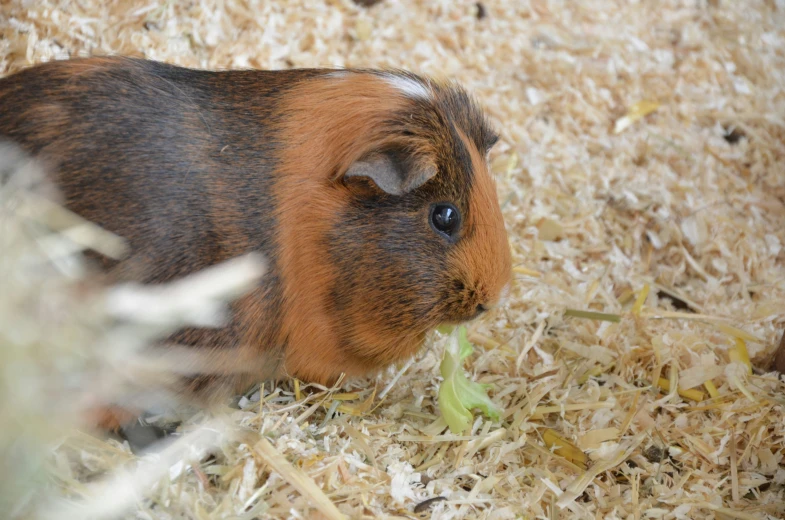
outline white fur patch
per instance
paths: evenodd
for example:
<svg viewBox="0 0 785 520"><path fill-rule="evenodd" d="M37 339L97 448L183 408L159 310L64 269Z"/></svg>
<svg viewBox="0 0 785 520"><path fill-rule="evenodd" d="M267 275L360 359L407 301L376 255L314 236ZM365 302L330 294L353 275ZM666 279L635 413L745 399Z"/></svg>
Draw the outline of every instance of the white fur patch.
<svg viewBox="0 0 785 520"><path fill-rule="evenodd" d="M422 99L430 99L431 93L427 87L421 83L413 79L406 77L393 74L383 74L385 81L408 97Z"/></svg>
<svg viewBox="0 0 785 520"><path fill-rule="evenodd" d="M348 76L349 72L345 70L335 70L325 74L325 77L332 78L342 78Z"/></svg>

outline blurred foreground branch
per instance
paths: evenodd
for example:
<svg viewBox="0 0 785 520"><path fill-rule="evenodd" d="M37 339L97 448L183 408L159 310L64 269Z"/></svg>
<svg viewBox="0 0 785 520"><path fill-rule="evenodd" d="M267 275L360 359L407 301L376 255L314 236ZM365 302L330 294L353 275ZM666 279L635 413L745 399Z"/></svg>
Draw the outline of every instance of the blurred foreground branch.
<svg viewBox="0 0 785 520"><path fill-rule="evenodd" d="M143 497L183 454L202 456L221 438L218 418L170 443L158 454L88 487L81 486L79 496L63 494L65 477L54 472L53 449L77 429L90 427L83 422L88 407L121 400L139 391L150 396L182 367L187 350L171 351L169 356L150 356L150 345L184 326L219 327L227 317L227 303L257 284L265 269L263 258L250 254L165 286L149 287L129 284L109 288L92 283L82 252L88 249L119 258L128 250L124 241L59 206L56 190L48 184L42 166L11 145L0 143L0 425L0 508L8 518L114 518ZM162 390L163 399L175 398Z"/></svg>

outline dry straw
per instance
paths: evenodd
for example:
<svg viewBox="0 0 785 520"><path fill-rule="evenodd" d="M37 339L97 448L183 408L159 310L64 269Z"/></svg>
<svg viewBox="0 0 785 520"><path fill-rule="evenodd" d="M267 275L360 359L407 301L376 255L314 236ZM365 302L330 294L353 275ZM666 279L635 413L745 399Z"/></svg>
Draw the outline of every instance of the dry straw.
<svg viewBox="0 0 785 520"><path fill-rule="evenodd" d="M367 9L347 0L145 2L24 2L16 0L0 7L0 73L11 73L34 62L94 53L119 53L208 68L340 66L395 66L460 80L480 98L504 136L490 157L514 252L516 283L508 305L469 329L476 348L466 365L475 380L493 385L492 398L505 410L499 423L478 418L462 436L450 433L435 406L444 338L435 335L414 362L390 369L375 379L347 381L339 388L321 388L294 382L261 385L213 420L199 414L182 427L182 439L207 424L209 450L147 457L168 464L163 480L145 482L138 495L126 494L130 518L418 518L445 518L772 519L785 517L785 384L765 368L785 326L785 91L785 5L779 0L679 2L571 2L483 0L481 11L474 2L382 1ZM21 414L18 422L3 421L3 453L34 453L37 458L5 457L3 475L39 478L27 487L3 485L4 499L47 492L102 511L112 504L90 502L93 480L145 464L124 444L66 430L70 409L53 406L38 391L47 366L30 362L39 354L3 347L3 413ZM2 248L3 270L24 250L26 265L44 265L25 287L0 292L1 341L31 344L20 324L32 323L42 350L73 360L75 346L100 336L101 309L66 305L70 297L62 294L79 268L67 259L83 240L44 234L50 247L41 250L41 233L20 249ZM57 320L20 302L49 302ZM0 237L5 241L30 227L5 226ZM18 356L33 369L16 371L7 356ZM23 431L29 451L17 451Z"/></svg>

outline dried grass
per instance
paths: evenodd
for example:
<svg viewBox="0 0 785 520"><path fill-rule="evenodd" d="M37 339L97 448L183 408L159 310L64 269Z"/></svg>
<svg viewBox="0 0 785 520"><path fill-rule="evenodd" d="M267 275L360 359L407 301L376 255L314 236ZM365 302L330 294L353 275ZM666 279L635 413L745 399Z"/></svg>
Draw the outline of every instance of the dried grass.
<svg viewBox="0 0 785 520"><path fill-rule="evenodd" d="M781 518L785 516L785 385L776 376L747 366L765 367L785 324L785 204L785 6L781 1L633 2L483 1L487 17L477 20L475 2L382 2L367 10L347 0L271 2L210 1L153 3L8 1L0 9L0 73L10 73L33 62L92 53L123 53L208 68L319 66L395 66L458 79L479 96L504 135L491 157L515 256L516 285L509 303L495 315L472 325L471 339L479 347L468 363L477 381L494 385L493 397L505 410L501 424L477 419L469 435L453 436L439 417L436 399L443 338L434 337L415 362L328 390L292 382L246 395L219 431L218 447L209 458L185 457L133 507L132 518L333 518L326 496L344 516L416 518L414 505L438 496L429 509L437 518ZM57 443L47 477L65 497L83 496L87 477L136 460L126 445L76 434ZM2 321L18 315L5 291L0 299ZM619 321L599 321L567 309L618 316ZM33 286L36 297L58 294L49 287ZM28 419L47 420L32 401ZM5 475L33 467L18 461Z"/></svg>

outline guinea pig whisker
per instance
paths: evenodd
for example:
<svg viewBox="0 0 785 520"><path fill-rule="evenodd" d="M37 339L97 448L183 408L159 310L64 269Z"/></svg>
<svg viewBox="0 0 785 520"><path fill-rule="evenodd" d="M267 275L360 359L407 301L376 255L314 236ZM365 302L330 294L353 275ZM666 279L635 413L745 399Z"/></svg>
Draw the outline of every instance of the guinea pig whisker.
<svg viewBox="0 0 785 520"><path fill-rule="evenodd" d="M471 224L475 227L479 227L488 228L494 229L505 228L505 227L504 223L493 225L481 223L476 223Z"/></svg>

